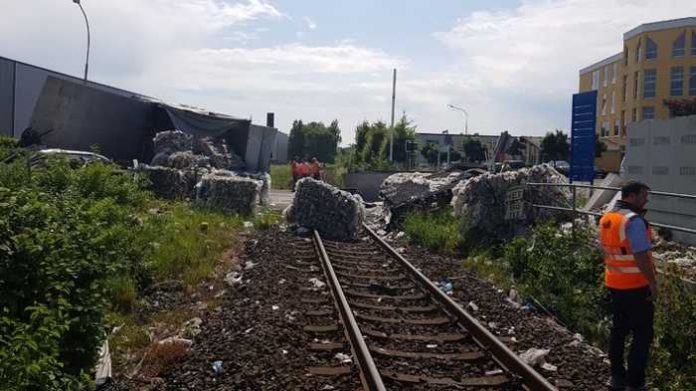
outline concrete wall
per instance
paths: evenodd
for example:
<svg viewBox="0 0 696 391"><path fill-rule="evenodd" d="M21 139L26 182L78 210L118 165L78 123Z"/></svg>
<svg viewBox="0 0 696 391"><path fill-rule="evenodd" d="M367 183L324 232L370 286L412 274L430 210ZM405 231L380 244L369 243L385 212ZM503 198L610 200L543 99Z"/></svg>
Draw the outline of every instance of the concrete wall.
<svg viewBox="0 0 696 391"><path fill-rule="evenodd" d="M691 116L659 121L647 121L631 124L629 128L624 165L624 176L628 179L635 179L647 183L653 190L687 194L696 194L696 116ZM696 229L696 201L657 196L651 196L648 218L660 223ZM696 236L674 232L675 239L696 245Z"/></svg>
<svg viewBox="0 0 696 391"><path fill-rule="evenodd" d="M353 172L351 173L347 173L345 179L345 187L359 190L365 201L370 202L379 201L379 189L383 181L389 176L394 174L396 172Z"/></svg>

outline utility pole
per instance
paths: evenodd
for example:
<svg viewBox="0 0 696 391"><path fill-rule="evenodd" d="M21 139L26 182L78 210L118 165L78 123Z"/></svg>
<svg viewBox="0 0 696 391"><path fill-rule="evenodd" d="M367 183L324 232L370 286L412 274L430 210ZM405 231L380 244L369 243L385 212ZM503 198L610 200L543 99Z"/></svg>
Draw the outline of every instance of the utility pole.
<svg viewBox="0 0 696 391"><path fill-rule="evenodd" d="M396 67L393 71L393 85L392 96L391 119L390 142L390 148L389 161L393 161L393 153L394 133L395 111L396 84L397 74L397 70Z"/></svg>

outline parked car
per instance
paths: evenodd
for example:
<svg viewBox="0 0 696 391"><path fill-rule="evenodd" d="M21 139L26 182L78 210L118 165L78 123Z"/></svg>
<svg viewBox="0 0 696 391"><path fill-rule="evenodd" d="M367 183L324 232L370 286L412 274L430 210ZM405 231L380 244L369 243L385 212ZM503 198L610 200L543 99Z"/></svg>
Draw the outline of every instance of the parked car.
<svg viewBox="0 0 696 391"><path fill-rule="evenodd" d="M562 160L559 160L555 161L550 161L546 163L550 165L553 167L558 171L563 174L567 176L569 174L570 170L570 164L566 161Z"/></svg>
<svg viewBox="0 0 696 391"><path fill-rule="evenodd" d="M41 149L35 151L32 155L29 161L29 165L33 168L45 167L45 162L47 158L54 157L66 158L72 168L76 168L93 163L114 164L114 162L105 156L92 152L58 149Z"/></svg>

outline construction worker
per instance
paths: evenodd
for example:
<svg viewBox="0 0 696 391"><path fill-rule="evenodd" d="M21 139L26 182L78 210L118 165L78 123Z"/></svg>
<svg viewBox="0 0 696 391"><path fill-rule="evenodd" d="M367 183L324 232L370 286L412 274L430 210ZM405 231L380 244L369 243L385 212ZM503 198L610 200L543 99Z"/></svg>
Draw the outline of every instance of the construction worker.
<svg viewBox="0 0 696 391"><path fill-rule="evenodd" d="M649 223L644 218L649 188L646 184L635 181L626 181L621 188L621 200L617 201L615 208L602 216L599 223L601 244L604 252L605 274L605 284L609 291L613 316L610 339L609 354L611 365L611 378L608 385L615 390L647 390L645 374L653 332L654 304L658 294L658 288L655 269L651 254L651 243L652 235ZM625 340L630 332L633 337L628 358L628 367L624 367Z"/></svg>
<svg viewBox="0 0 696 391"><path fill-rule="evenodd" d="M298 169L299 175L300 178L304 178L308 176L309 174L309 166L305 159L302 159L298 165Z"/></svg>
<svg viewBox="0 0 696 391"><path fill-rule="evenodd" d="M290 165L292 177L292 190L294 193L296 185L296 184L299 179L300 179L299 170L299 159L300 158L296 157L295 158L291 160Z"/></svg>
<svg viewBox="0 0 696 391"><path fill-rule="evenodd" d="M310 168L310 172L312 177L316 180L321 180L321 166L317 158L315 157L311 159Z"/></svg>

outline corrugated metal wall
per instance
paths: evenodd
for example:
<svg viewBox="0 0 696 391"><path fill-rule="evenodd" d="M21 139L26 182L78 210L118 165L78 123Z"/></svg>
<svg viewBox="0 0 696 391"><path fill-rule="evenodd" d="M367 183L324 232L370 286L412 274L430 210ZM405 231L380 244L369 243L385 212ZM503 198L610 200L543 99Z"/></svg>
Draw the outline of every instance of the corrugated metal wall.
<svg viewBox="0 0 696 391"><path fill-rule="evenodd" d="M14 110L15 63L11 61L2 59L0 57L0 136L13 136L14 122L13 114Z"/></svg>

